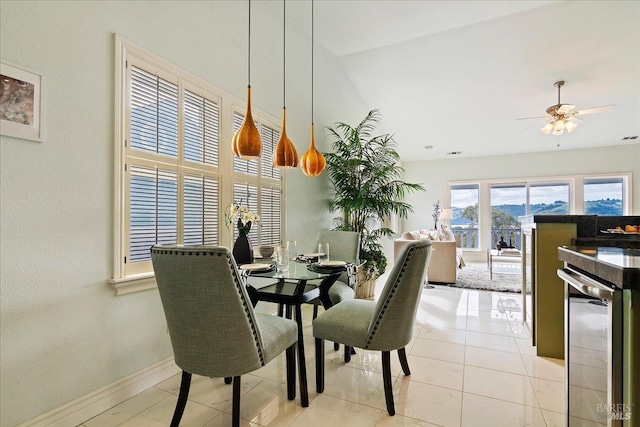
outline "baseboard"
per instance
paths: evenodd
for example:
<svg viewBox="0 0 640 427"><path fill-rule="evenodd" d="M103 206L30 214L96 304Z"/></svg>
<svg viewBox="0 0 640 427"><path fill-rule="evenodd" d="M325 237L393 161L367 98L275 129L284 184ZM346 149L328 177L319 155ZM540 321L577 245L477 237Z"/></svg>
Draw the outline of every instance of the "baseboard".
<svg viewBox="0 0 640 427"><path fill-rule="evenodd" d="M180 368L175 365L173 356L141 370L113 383L45 413L16 427L65 426L75 426L94 417L120 403L180 372Z"/></svg>

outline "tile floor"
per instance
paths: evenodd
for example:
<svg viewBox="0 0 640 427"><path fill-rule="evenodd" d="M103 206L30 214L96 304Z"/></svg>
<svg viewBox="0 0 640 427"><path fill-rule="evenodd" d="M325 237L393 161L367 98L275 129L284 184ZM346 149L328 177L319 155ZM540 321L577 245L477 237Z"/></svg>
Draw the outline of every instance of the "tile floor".
<svg viewBox="0 0 640 427"><path fill-rule="evenodd" d="M359 350L348 365L343 363L342 352L333 352L333 345L326 345L326 389L321 395L315 392L314 355L310 307L303 309L310 400L309 408L300 407L299 396L293 402L286 399L284 355L254 373L243 376L241 406L242 426L281 426L304 427L322 426L377 427L463 426L467 427L564 426L564 369L562 360L537 357L521 321L521 313L499 310L509 299L521 306L521 295L436 286L432 289L423 289L412 342L406 347L412 375L404 377L396 355L392 353L392 363L396 416L391 417L386 413L381 372L381 357L379 353ZM181 377L176 375L83 423L83 427L134 426L168 426L174 410ZM181 426L231 426L231 386L218 379L194 376L189 399Z"/></svg>

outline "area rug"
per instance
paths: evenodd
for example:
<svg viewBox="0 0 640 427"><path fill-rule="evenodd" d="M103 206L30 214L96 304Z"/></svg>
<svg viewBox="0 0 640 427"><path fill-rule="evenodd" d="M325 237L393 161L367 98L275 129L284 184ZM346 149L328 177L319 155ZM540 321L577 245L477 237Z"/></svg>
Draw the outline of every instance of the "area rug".
<svg viewBox="0 0 640 427"><path fill-rule="evenodd" d="M471 289L488 290L502 292L521 293L521 278L520 269L513 266L494 266L493 271L493 280L491 280L486 263L467 263L467 265L460 270L458 274L457 282L448 286ZM506 272L512 274L504 274Z"/></svg>

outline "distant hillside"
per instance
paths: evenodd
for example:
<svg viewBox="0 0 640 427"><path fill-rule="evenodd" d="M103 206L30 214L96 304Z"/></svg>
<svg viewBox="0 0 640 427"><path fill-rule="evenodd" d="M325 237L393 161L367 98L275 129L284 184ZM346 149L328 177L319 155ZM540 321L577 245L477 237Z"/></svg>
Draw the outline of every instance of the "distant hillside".
<svg viewBox="0 0 640 427"><path fill-rule="evenodd" d="M585 214L592 215L611 216L622 215L622 200L618 199L603 199L595 201L589 201L585 203ZM531 204L531 214L536 215L562 215L568 212L568 203L561 201L557 201L552 203ZM508 204L494 206L494 209L510 213L516 218L526 214L526 209L525 204L516 205ZM451 225L467 225L470 221L461 217L464 210L463 208L453 207Z"/></svg>

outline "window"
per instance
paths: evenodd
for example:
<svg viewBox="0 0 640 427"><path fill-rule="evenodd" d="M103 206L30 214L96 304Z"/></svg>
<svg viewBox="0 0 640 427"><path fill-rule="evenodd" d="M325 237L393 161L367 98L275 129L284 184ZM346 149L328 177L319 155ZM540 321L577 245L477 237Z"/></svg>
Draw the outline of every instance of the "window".
<svg viewBox="0 0 640 427"><path fill-rule="evenodd" d="M630 214L631 173L618 173L611 175L585 175L525 178L514 180L479 180L473 183L465 182L449 182L450 205L452 212L451 224L453 232L461 237L463 249L481 249L494 248L501 238L517 248L521 247L521 220L525 223L529 223L534 215L602 215L621 216Z"/></svg>
<svg viewBox="0 0 640 427"><path fill-rule="evenodd" d="M593 179L584 179L584 214L599 215L619 216L623 215L623 205L624 183L623 178L597 178Z"/></svg>
<svg viewBox="0 0 640 427"><path fill-rule="evenodd" d="M498 242L504 241L510 246L520 247L520 224L518 217L526 214L526 185L520 184L512 184L510 185L493 185L490 190L491 204L491 248L495 248Z"/></svg>
<svg viewBox="0 0 640 427"><path fill-rule="evenodd" d="M254 245L282 242L283 203L280 171L271 167L271 156L279 135L279 129L262 114L255 115L263 140L263 152L259 160L250 162L234 158L230 145L221 147L220 141L230 140L245 116L233 107L241 101L180 69L116 36L118 69L116 85L117 119L115 192L116 204L115 233L115 256L113 284L153 277L149 248L155 244L209 245L229 245L237 231L224 228L224 203L241 200L262 217L262 225L251 229L250 236Z"/></svg>
<svg viewBox="0 0 640 427"><path fill-rule="evenodd" d="M562 215L569 214L569 183L564 183L556 184L555 182L550 184L533 184L529 186L529 205L528 213L532 215Z"/></svg>
<svg viewBox="0 0 640 427"><path fill-rule="evenodd" d="M464 185L452 185L450 189L450 204L452 213L451 228L454 233L460 236L461 244L462 248L479 248L478 220L479 188L478 184L466 184Z"/></svg>
<svg viewBox="0 0 640 427"><path fill-rule="evenodd" d="M183 79L131 56L126 66L129 103L125 141L125 182L129 185L125 203L125 252L123 258L125 276L150 271L150 247L155 244L218 245L219 197L218 145L219 141L219 97L193 86Z"/></svg>

